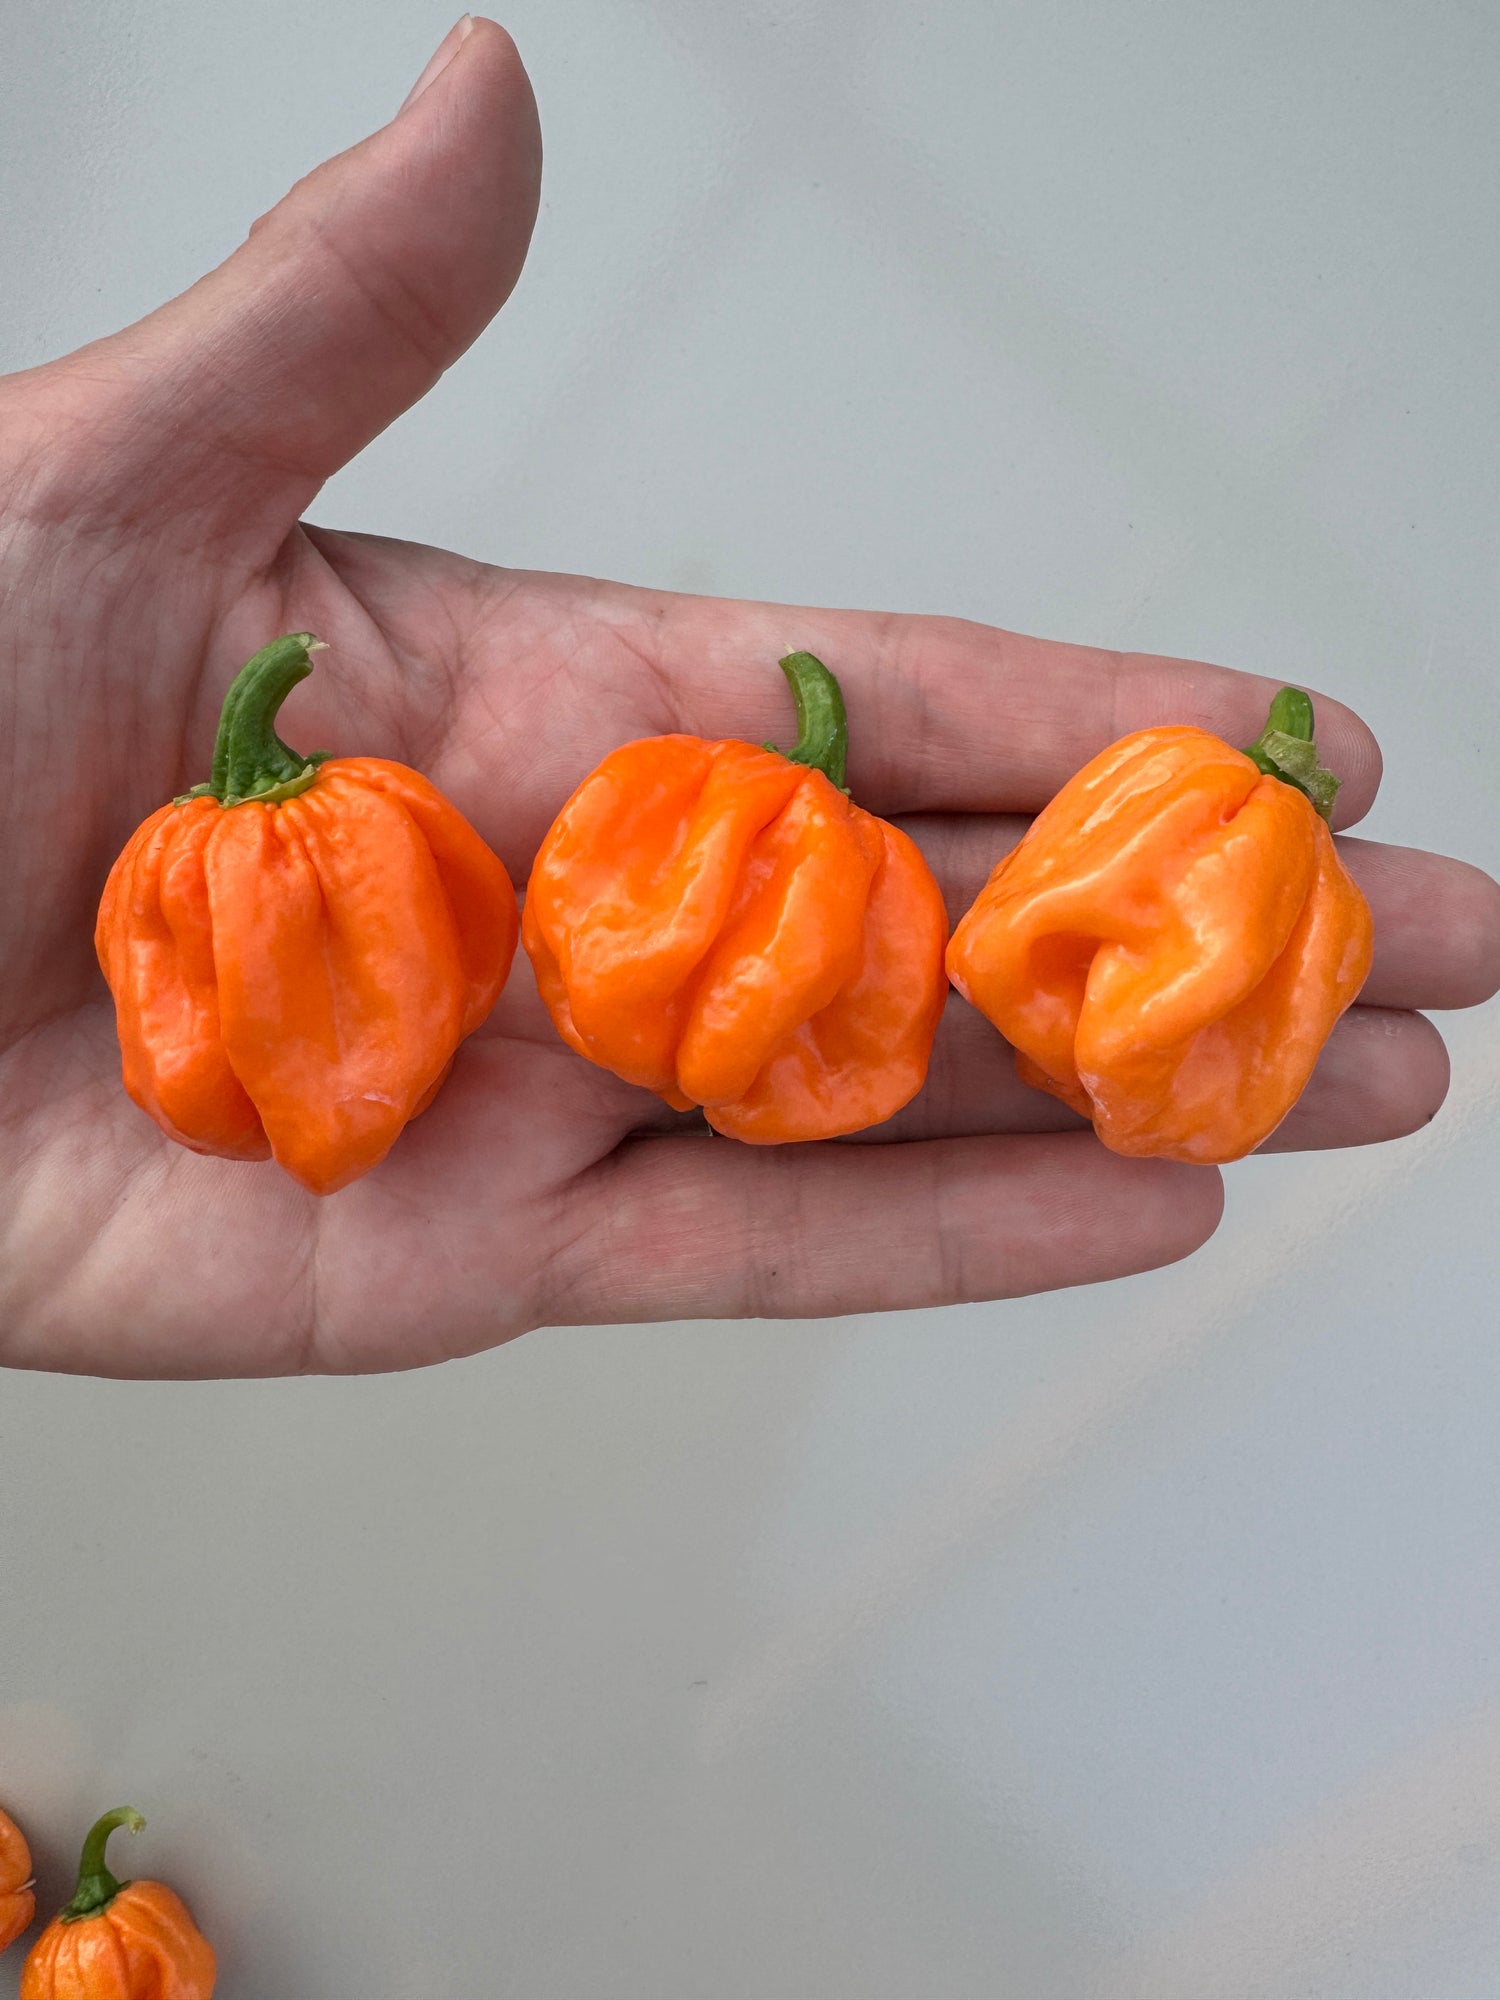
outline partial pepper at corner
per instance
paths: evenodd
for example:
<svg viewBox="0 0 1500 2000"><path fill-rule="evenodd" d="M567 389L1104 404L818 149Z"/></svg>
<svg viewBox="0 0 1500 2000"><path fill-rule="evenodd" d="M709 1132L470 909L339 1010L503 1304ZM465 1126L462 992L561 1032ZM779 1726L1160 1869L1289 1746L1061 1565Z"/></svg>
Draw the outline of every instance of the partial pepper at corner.
<svg viewBox="0 0 1500 2000"><path fill-rule="evenodd" d="M1338 783L1316 759L1311 701L1298 689L1283 689L1256 744L1241 752L1201 728L1170 726L1141 730L1108 747L1065 785L999 866L954 933L946 958L952 983L1013 1043L1018 1074L1091 1118L1100 1139L1115 1152L1213 1164L1237 1160L1268 1137L1300 1096L1326 1039L1369 973L1373 939L1369 906L1339 859L1326 821Z"/></svg>
<svg viewBox="0 0 1500 2000"><path fill-rule="evenodd" d="M32 1888L32 1864L29 1846L19 1827L4 1811L0 1809L0 1952L29 1927L35 1913L35 1900Z"/></svg>
<svg viewBox="0 0 1500 2000"><path fill-rule="evenodd" d="M527 888L522 935L558 1033L582 1056L683 1109L701 1105L715 1130L754 1145L821 1139L865 1129L895 1114L922 1086L945 993L942 959L947 930L942 896L917 848L903 832L853 804L843 790L848 725L837 681L805 651L781 661L796 702L801 735L793 751L673 734L631 742L606 757L566 803L542 844Z"/></svg>
<svg viewBox="0 0 1500 2000"><path fill-rule="evenodd" d="M155 812L133 835L108 876L95 929L98 957L115 999L125 1089L173 1139L203 1154L276 1162L314 1193L329 1194L375 1166L441 1086L458 1046L487 1016L509 973L520 920L505 867L457 810L419 773L387 759L298 756L274 734L275 714L321 642L302 632L274 641L241 669L223 704L210 781Z"/></svg>
<svg viewBox="0 0 1500 2000"><path fill-rule="evenodd" d="M215 1954L179 1897L167 1885L152 1881L119 1882L105 1865L107 1839L118 1828L141 1832L146 1821L132 1809L124 1806L102 1816L85 1839L75 1895L39 1936L23 1967L18 2000L211 2000L216 1978Z"/></svg>

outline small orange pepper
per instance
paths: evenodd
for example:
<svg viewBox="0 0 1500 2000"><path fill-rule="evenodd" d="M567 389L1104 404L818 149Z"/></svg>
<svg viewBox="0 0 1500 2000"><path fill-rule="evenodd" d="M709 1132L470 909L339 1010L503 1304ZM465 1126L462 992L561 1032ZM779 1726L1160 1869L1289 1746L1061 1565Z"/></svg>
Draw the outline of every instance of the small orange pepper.
<svg viewBox="0 0 1500 2000"><path fill-rule="evenodd" d="M303 632L275 640L242 668L223 703L211 780L156 811L133 835L108 876L95 928L98 956L115 1000L126 1091L173 1138L197 1152L244 1160L272 1158L318 1195L334 1192L377 1164L442 1084L458 1044L485 1019L507 978L519 929L516 899L504 866L458 811L418 773L390 760L297 755L274 734L275 713L321 643Z"/></svg>
<svg viewBox="0 0 1500 2000"><path fill-rule="evenodd" d="M675 734L634 741L608 755L565 804L538 852L526 895L522 935L544 1000L563 1039L589 1060L685 1109L700 1104L715 1130L755 1145L819 1139L863 1129L889 1118L921 1088L945 994L942 955L947 932L942 894L908 836L851 803L843 788L848 725L837 681L811 654L794 652L781 662L796 701L800 734L794 751Z"/></svg>
<svg viewBox="0 0 1500 2000"><path fill-rule="evenodd" d="M179 1897L166 1885L150 1881L120 1883L105 1866L105 1849L110 1834L120 1826L139 1833L145 1819L128 1807L104 1814L85 1839L76 1894L41 1934L24 1963L18 2000L211 2000L216 1976L215 1954Z"/></svg>
<svg viewBox="0 0 1500 2000"><path fill-rule="evenodd" d="M996 870L953 934L947 964L954 985L1014 1044L1017 1074L1091 1118L1098 1136L1115 1152L1213 1164L1237 1159L1262 1143L1296 1102L1334 1025L1359 992L1372 962L1372 924L1367 904L1338 857L1327 823L1338 782L1316 760L1311 701L1298 689L1283 689L1258 742L1243 752L1198 728L1167 726L1135 732L1105 750L1067 782Z"/></svg>
<svg viewBox="0 0 1500 2000"><path fill-rule="evenodd" d="M35 1913L35 1899L32 1890L32 1862L28 1844L19 1827L4 1811L0 1809L0 1950L4 1949L27 1929Z"/></svg>

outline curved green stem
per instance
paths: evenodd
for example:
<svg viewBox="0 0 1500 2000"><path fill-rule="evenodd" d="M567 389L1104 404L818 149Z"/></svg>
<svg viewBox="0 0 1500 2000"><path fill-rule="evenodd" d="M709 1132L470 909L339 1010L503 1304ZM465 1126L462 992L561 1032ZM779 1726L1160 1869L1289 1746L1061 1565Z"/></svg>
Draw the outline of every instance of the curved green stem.
<svg viewBox="0 0 1500 2000"><path fill-rule="evenodd" d="M1266 727L1245 753L1263 773L1276 777L1304 794L1324 819L1329 820L1341 781L1319 763L1314 740L1314 712L1310 697L1299 688L1283 687L1272 700Z"/></svg>
<svg viewBox="0 0 1500 2000"><path fill-rule="evenodd" d="M783 657L779 663L791 686L800 734L793 750L780 752L791 761L821 770L839 790L845 790L848 737L846 712L839 684L831 672L812 654L801 650Z"/></svg>
<svg viewBox="0 0 1500 2000"><path fill-rule="evenodd" d="M309 786L329 752L301 756L280 739L273 724L281 705L293 687L312 672L310 654L325 644L307 632L281 636L252 657L236 676L225 697L215 742L211 780L184 793L175 803L197 796L211 796L227 807L253 800L272 802L294 796Z"/></svg>
<svg viewBox="0 0 1500 2000"><path fill-rule="evenodd" d="M61 1922L73 1922L94 1915L105 1908L128 1885L116 1879L105 1864L105 1848L110 1835L121 1826L136 1834L145 1827L145 1819L131 1808L122 1807L105 1814L92 1827L84 1843L75 1894L59 1914Z"/></svg>

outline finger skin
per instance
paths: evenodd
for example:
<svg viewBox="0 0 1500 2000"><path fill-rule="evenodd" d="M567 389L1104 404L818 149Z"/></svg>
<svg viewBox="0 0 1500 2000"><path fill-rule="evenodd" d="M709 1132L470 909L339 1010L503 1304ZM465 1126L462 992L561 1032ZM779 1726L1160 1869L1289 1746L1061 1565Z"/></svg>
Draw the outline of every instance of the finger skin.
<svg viewBox="0 0 1500 2000"><path fill-rule="evenodd" d="M1368 1004L1396 1008L1455 1009L1482 1004L1500 991L1500 883L1470 863L1410 848L1350 839L1339 841L1341 855L1369 902L1375 921L1375 960L1361 1000Z"/></svg>
<svg viewBox="0 0 1500 2000"><path fill-rule="evenodd" d="M396 119L300 180L225 263L138 324L5 386L50 439L28 495L30 514L79 526L193 520L202 538L268 558L322 482L429 389L497 313L520 273L539 199L541 137L529 82L509 35L480 19L430 87Z"/></svg>
<svg viewBox="0 0 1500 2000"><path fill-rule="evenodd" d="M810 649L839 677L850 717L850 794L866 809L888 818L916 812L1035 812L1101 748L1134 729L1165 720L1197 723L1239 744L1260 734L1276 681L1206 664L1112 653L946 618L697 598L592 579L474 566L468 618L456 641L475 729L492 728L495 709L536 722L526 738L528 788L565 799L604 756L632 734L684 733L760 743L786 741L792 711L776 661L789 650ZM320 554L376 612L394 648L419 655L433 631L401 611L380 583L378 548L321 526L315 532ZM1366 811L1378 784L1380 754L1367 727L1338 703L1318 697L1320 747L1345 777L1340 823ZM559 659L566 679L588 687L590 699L569 713L567 729L548 726L549 703L556 704ZM513 831L516 843L539 846L548 822L527 817ZM579 650L580 609L588 616L588 652Z"/></svg>
<svg viewBox="0 0 1500 2000"><path fill-rule="evenodd" d="M681 678L684 700L745 705L744 721L721 722L718 731L762 740L780 717L775 688L751 689L746 669L795 645L815 652L840 677L850 718L849 784L857 800L883 816L912 811L1035 812L1100 749L1134 730L1166 722L1200 726L1239 746L1258 736L1279 681L1190 660L1122 653L1040 639L956 619L662 598L650 623L663 670ZM1372 733L1349 709L1313 689L1320 754L1343 781L1335 823L1350 824L1368 810L1378 786L1382 762Z"/></svg>
<svg viewBox="0 0 1500 2000"><path fill-rule="evenodd" d="M1005 1298L1142 1271L1188 1256L1212 1234L1222 1212L1222 1183L1213 1169L1113 1157L1087 1133L1026 1139L966 1139L882 1148L827 1144L751 1150L716 1138L649 1138L630 1143L573 1188L581 1232L554 1269L550 1308L559 1321L586 1323L693 1317L814 1317Z"/></svg>
<svg viewBox="0 0 1500 2000"><path fill-rule="evenodd" d="M288 615L338 581L375 617L393 657L418 664L418 686L435 672L456 695L438 761L428 773L473 816L482 814L470 744L494 745L499 714L515 747L501 752L507 826L488 835L510 867L524 873L558 807L607 755L634 738L673 733L765 743L787 741L796 728L777 659L805 645L841 679L850 718L850 791L856 803L881 816L1018 814L1038 811L1091 756L1129 730L1172 717L1209 726L1232 742L1250 742L1262 729L1274 681L1190 661L1154 660L1042 640L949 619L692 598L594 579L504 570L421 549L403 553L443 594L455 620L442 658L420 595L391 590L389 543L317 525L307 530L302 562L286 577ZM1319 701L1320 746L1346 775L1339 819L1357 818L1374 796L1380 756L1367 728L1339 704ZM992 838L973 890L1005 849ZM430 717L413 716L412 735L430 748Z"/></svg>

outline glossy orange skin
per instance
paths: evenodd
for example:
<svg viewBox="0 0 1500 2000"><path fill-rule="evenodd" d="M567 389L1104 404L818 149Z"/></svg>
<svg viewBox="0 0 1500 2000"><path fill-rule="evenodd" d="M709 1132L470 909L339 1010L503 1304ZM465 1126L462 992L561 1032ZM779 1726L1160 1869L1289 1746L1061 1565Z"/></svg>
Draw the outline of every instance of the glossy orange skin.
<svg viewBox="0 0 1500 2000"><path fill-rule="evenodd" d="M131 1881L98 1913L69 1922L56 1917L41 1934L25 1962L18 2000L208 2000L215 1988L215 1954L175 1892L159 1882Z"/></svg>
<svg viewBox="0 0 1500 2000"><path fill-rule="evenodd" d="M99 910L95 946L115 1000L126 1090L172 1138L198 1152L247 1160L270 1158L320 1196L341 1188L380 1162L403 1128L436 1094L458 1045L487 1016L508 975L519 929L515 894L503 865L458 811L419 774L393 761L349 757L324 763L305 792L278 803L251 801L225 808L206 796L163 807L138 828L112 869Z"/></svg>
<svg viewBox="0 0 1500 2000"><path fill-rule="evenodd" d="M947 931L942 895L915 846L902 832L856 806L820 772L744 742L670 735L628 743L605 759L567 802L541 846L527 890L522 936L559 1034L579 1053L682 1110L700 1104L714 1129L754 1145L820 1139L867 1128L891 1116L921 1088L945 994L942 957Z"/></svg>
<svg viewBox="0 0 1500 2000"><path fill-rule="evenodd" d="M31 1889L32 1863L28 1844L20 1829L4 1811L0 1809L0 1950L4 1949L29 1927L35 1912L35 1899Z"/></svg>
<svg viewBox="0 0 1500 2000"><path fill-rule="evenodd" d="M1267 1138L1296 1101L1330 1032L1365 980L1373 951L1369 907L1339 859L1327 826L1304 795L1206 731L1163 726L1129 735L1093 759L1047 805L959 923L947 952L952 983L1015 1045L1018 1075L1090 1117L1100 1138L1115 1152L1217 1164L1241 1157Z"/></svg>

